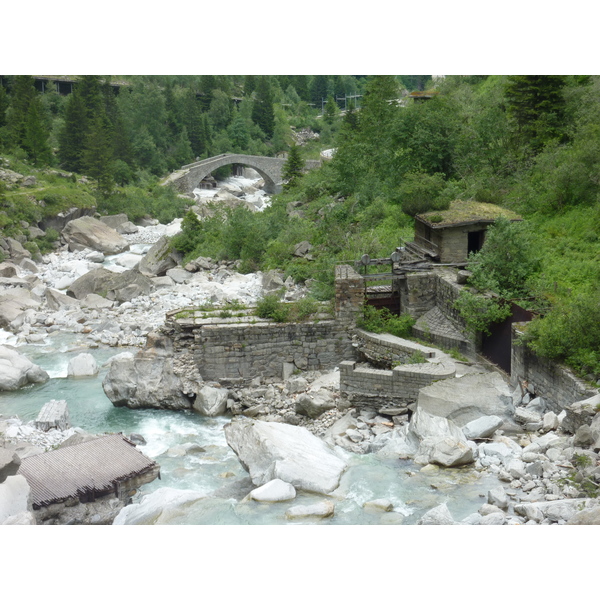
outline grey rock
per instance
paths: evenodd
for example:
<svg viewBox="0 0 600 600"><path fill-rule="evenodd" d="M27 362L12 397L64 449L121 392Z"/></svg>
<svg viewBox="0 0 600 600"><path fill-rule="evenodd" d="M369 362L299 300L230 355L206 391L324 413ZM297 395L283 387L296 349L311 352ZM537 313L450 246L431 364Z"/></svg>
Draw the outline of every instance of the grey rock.
<svg viewBox="0 0 600 600"><path fill-rule="evenodd" d="M114 301L109 300L99 295L94 293L88 294L80 300L80 307L88 309L105 309L110 308L114 306Z"/></svg>
<svg viewBox="0 0 600 600"><path fill-rule="evenodd" d="M574 434L581 425L589 425L596 414L596 408L600 401L600 394L595 395L582 401L576 402L565 408L565 416L561 425L563 429L569 433Z"/></svg>
<svg viewBox="0 0 600 600"><path fill-rule="evenodd" d="M488 503L497 506L502 509L506 509L509 503L509 499L505 489L501 486L488 490Z"/></svg>
<svg viewBox="0 0 600 600"><path fill-rule="evenodd" d="M114 520L112 525L135 525L168 524L170 519L183 515L194 504L206 496L200 492L163 487L152 493L143 497L138 504L132 504L122 509Z"/></svg>
<svg viewBox="0 0 600 600"><path fill-rule="evenodd" d="M181 255L175 252L170 249L170 237L164 236L157 241L139 263L137 268L140 273L148 277L161 276L165 275L168 270L177 266L181 261Z"/></svg>
<svg viewBox="0 0 600 600"><path fill-rule="evenodd" d="M271 270L263 274L262 279L262 286L264 291L268 293L276 291L284 287L284 283L281 272L275 270Z"/></svg>
<svg viewBox="0 0 600 600"><path fill-rule="evenodd" d="M389 499L379 498L377 499L371 500L364 503L363 506L364 510L389 512L393 510L393 503Z"/></svg>
<svg viewBox="0 0 600 600"><path fill-rule="evenodd" d="M210 386L203 386L197 395L193 405L193 409L201 414L209 417L213 417L221 415L225 413L227 409L227 404L228 390L223 388L218 388Z"/></svg>
<svg viewBox="0 0 600 600"><path fill-rule="evenodd" d="M17 277L18 273L16 265L12 263L8 262L0 262L0 277L10 278L13 277Z"/></svg>
<svg viewBox="0 0 600 600"><path fill-rule="evenodd" d="M445 503L443 503L435 507L428 511L417 521L417 525L455 525L456 523Z"/></svg>
<svg viewBox="0 0 600 600"><path fill-rule="evenodd" d="M505 515L501 513L496 512L485 516L481 518L479 525L506 525L507 519Z"/></svg>
<svg viewBox="0 0 600 600"><path fill-rule="evenodd" d="M418 405L408 428L409 435L417 438L419 442L419 447L414 461L422 464L433 463L448 467L459 466L473 462L474 457L472 448L468 445L467 440L462 431L457 425L445 418L429 414Z"/></svg>
<svg viewBox="0 0 600 600"><path fill-rule="evenodd" d="M226 440L250 475L255 485L260 485L277 478L292 484L296 489L328 494L338 486L341 476L346 468L346 462L333 453L325 443L304 428L281 423L257 421L243 418L233 420L224 427Z"/></svg>
<svg viewBox="0 0 600 600"><path fill-rule="evenodd" d="M600 506L595 506L590 508L576 511L567 521L567 525L600 525Z"/></svg>
<svg viewBox="0 0 600 600"><path fill-rule="evenodd" d="M21 461L20 457L13 451L0 447L0 485L9 477L17 474Z"/></svg>
<svg viewBox="0 0 600 600"><path fill-rule="evenodd" d="M550 411L544 415L542 423L542 430L545 432L558 429L559 425L559 421L557 416L554 412Z"/></svg>
<svg viewBox="0 0 600 600"><path fill-rule="evenodd" d="M500 417L492 415L493 416L485 416L470 422L462 428L462 430L468 440L472 440L485 438L489 438L503 423L503 419Z"/></svg>
<svg viewBox="0 0 600 600"><path fill-rule="evenodd" d="M441 380L421 389L418 396L417 405L428 413L432 415L449 419L461 427L480 417L494 415L501 417L512 417L514 410L510 388L498 372L480 374L468 374L458 378Z"/></svg>
<svg viewBox="0 0 600 600"><path fill-rule="evenodd" d="M120 302L125 302L142 295L147 295L152 291L153 287L151 280L140 273L132 270L116 273L103 268L99 268L89 272L75 280L68 289L67 294L81 300L90 294L97 294L109 300L116 300Z"/></svg>
<svg viewBox="0 0 600 600"><path fill-rule="evenodd" d="M17 320L22 317L25 312L29 309L37 309L40 305L40 301L33 297L29 290L21 288L17 288L2 290L0 287L0 327L11 329L15 322L15 326L20 326L22 322L17 324Z"/></svg>
<svg viewBox="0 0 600 600"><path fill-rule="evenodd" d="M285 515L287 519L294 519L315 517L322 518L327 518L334 515L334 504L330 501L326 500L308 505L295 506L286 511Z"/></svg>
<svg viewBox="0 0 600 600"><path fill-rule="evenodd" d="M103 263L105 260L105 256L102 252L94 251L86 255L86 259L91 262L97 264Z"/></svg>
<svg viewBox="0 0 600 600"><path fill-rule="evenodd" d="M253 490L250 494L250 497L256 501L263 502L278 502L290 500L296 498L296 491L293 485L290 484L279 479L273 479L262 486Z"/></svg>
<svg viewBox="0 0 600 600"><path fill-rule="evenodd" d="M304 393L299 395L295 404L295 413L307 416L313 419L317 418L325 412L335 407L335 401L333 395L333 393L326 389L322 389L313 394Z"/></svg>
<svg viewBox="0 0 600 600"><path fill-rule="evenodd" d="M92 355L88 353L82 353L71 359L68 364L68 377L76 378L85 377L93 377L97 375L99 371L96 361Z"/></svg>
<svg viewBox="0 0 600 600"><path fill-rule="evenodd" d="M7 346L0 346L0 391L12 391L33 383L43 383L49 379L48 373L15 350Z"/></svg>
<svg viewBox="0 0 600 600"><path fill-rule="evenodd" d="M118 226L128 222L128 217L124 212L119 214L104 216L100 216L100 221L109 227L116 230Z"/></svg>
<svg viewBox="0 0 600 600"><path fill-rule="evenodd" d="M30 252L24 248L22 244L18 241L14 239L9 237L4 239L8 247L8 252L11 259L16 263L20 263L25 258L29 259L33 258Z"/></svg>
<svg viewBox="0 0 600 600"><path fill-rule="evenodd" d="M50 310L57 311L64 307L73 306L78 306L79 304L78 300L59 291L51 288L47 288L45 292L45 296L48 306Z"/></svg>
<svg viewBox="0 0 600 600"><path fill-rule="evenodd" d="M168 408L174 410L190 409L192 404L190 399L182 390L182 381L173 371L173 358L169 354L152 348L139 352L135 357L129 352L123 353L114 357L110 364L110 369L102 384L104 392L115 406L126 406L130 408Z"/></svg>
<svg viewBox="0 0 600 600"><path fill-rule="evenodd" d="M90 217L85 216L69 222L62 231L61 238L71 251L83 250L89 248L110 255L119 253L129 249L129 243L113 229L100 221Z"/></svg>
<svg viewBox="0 0 600 600"><path fill-rule="evenodd" d="M4 523L9 519L24 512L28 512L31 500L30 498L31 492L30 486L24 476L18 474L16 475L7 477L0 486L0 524Z"/></svg>

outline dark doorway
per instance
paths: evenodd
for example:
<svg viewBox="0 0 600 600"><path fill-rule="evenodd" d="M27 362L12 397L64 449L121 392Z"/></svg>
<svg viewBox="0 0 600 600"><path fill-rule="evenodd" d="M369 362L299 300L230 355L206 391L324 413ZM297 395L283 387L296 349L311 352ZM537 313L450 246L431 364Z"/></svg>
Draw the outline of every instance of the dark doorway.
<svg viewBox="0 0 600 600"><path fill-rule="evenodd" d="M400 315L400 297L398 292L392 292L391 286L377 286L377 290L367 291L366 299L366 303L378 309L387 308L393 315Z"/></svg>
<svg viewBox="0 0 600 600"><path fill-rule="evenodd" d="M478 231L468 232L468 244L467 253L468 255L473 252L475 253L481 250L484 242L485 234L485 230Z"/></svg>
<svg viewBox="0 0 600 600"><path fill-rule="evenodd" d="M483 336L481 350L482 355L495 364L508 374L511 374L511 325L515 322L526 322L531 321L534 315L530 312L511 302L511 315L503 322L494 324L490 326L490 336Z"/></svg>

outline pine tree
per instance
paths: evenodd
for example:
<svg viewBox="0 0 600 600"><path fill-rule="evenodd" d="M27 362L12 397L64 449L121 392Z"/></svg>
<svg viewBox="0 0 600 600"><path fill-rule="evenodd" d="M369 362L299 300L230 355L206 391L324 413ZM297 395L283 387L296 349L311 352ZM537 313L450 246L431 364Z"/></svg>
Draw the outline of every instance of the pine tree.
<svg viewBox="0 0 600 600"><path fill-rule="evenodd" d="M98 191L103 195L109 195L114 186L114 181L112 169L112 164L113 156L109 121L101 115L95 118L90 124L89 131L86 136L85 145L82 155L82 165L85 173L97 180L98 184Z"/></svg>
<svg viewBox="0 0 600 600"><path fill-rule="evenodd" d="M256 88L256 75L246 75L244 79L244 83L243 94L248 97L253 93Z"/></svg>
<svg viewBox="0 0 600 600"><path fill-rule="evenodd" d="M286 183L283 189L288 189L294 186L303 173L304 163L300 154L299 146L294 144L290 149L287 160L282 169L282 176Z"/></svg>
<svg viewBox="0 0 600 600"><path fill-rule="evenodd" d="M14 80L14 84L11 96L10 111L8 122L11 143L16 147L21 147L25 139L26 131L26 123L28 116L30 103L36 94L33 77L29 76L15 76Z"/></svg>
<svg viewBox="0 0 600 600"><path fill-rule="evenodd" d="M338 108L336 103L333 97L330 95L325 106L323 120L327 123L332 125L335 120L338 112Z"/></svg>
<svg viewBox="0 0 600 600"><path fill-rule="evenodd" d="M565 103L563 95L563 89L567 83L564 76L528 75L526 76L514 76L508 77L505 93L507 105L507 111L514 125L516 132L520 136L536 150L540 150L544 144L553 139L563 137L565 133L563 119Z"/></svg>
<svg viewBox="0 0 600 600"><path fill-rule="evenodd" d="M9 104L9 98L4 87L0 82L0 127L6 126L7 121L6 116L6 112L8 108Z"/></svg>
<svg viewBox="0 0 600 600"><path fill-rule="evenodd" d="M272 97L270 85L267 76L261 76L258 82L256 92L256 98L254 102L252 114L252 119L262 130L266 134L268 138L272 137L274 132L275 120Z"/></svg>
<svg viewBox="0 0 600 600"><path fill-rule="evenodd" d="M83 172L82 158L87 132L87 118L86 109L81 98L76 89L70 96L65 111L65 116L63 128L59 133L59 157L61 165L63 168L77 172Z"/></svg>
<svg viewBox="0 0 600 600"><path fill-rule="evenodd" d="M315 105L320 111L322 106L322 102L328 95L328 77L324 75L316 75L313 79L311 87L311 100Z"/></svg>
<svg viewBox="0 0 600 600"><path fill-rule="evenodd" d="M35 164L50 164L52 160L52 152L48 140L49 136L49 132L44 123L42 116L42 106L39 98L36 94L32 99L30 103L25 124L25 136L22 145Z"/></svg>

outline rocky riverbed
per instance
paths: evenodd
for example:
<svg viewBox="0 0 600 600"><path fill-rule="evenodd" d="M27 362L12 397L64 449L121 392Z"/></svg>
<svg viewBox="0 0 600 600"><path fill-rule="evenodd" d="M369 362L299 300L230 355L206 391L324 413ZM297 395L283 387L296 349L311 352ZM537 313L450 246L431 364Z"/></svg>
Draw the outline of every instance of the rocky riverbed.
<svg viewBox="0 0 600 600"><path fill-rule="evenodd" d="M600 508L595 496L599 481L600 395L555 415L526 383L514 390L485 364L457 362L444 354L444 360L455 362L457 378L428 387L409 411L354 410L339 387L339 371L290 374L284 379L259 377L245 385L196 384L193 395L207 394L206 406L220 405L225 417L195 416L188 426L183 419L176 427L193 433L179 435L168 445L164 429L141 450L163 458L174 474L165 485L155 483L117 518L116 523L203 522L254 522L258 504L267 503L274 522L302 519L308 522L356 522L444 524L552 524L600 522ZM241 275L233 263L199 259L182 269L177 256L165 250L167 238L177 232L180 224L134 226L121 218L103 223L110 231L104 238L99 223L73 223L63 237L63 246L37 263L19 249L19 241L9 243L10 259L0 266L0 366L0 414L5 412L3 397L20 387L32 394L62 377L81 387L100 376L106 381L112 370L110 363L121 351L137 352L163 323L166 311L205 303L226 307L229 301L251 305L265 292L281 289L286 299L300 298L307 291L276 273ZM87 433L79 428L44 432L14 411L0 418L0 440L6 451L0 469L0 501L15 475L15 454L21 458L57 447ZM70 358L59 373L48 373L26 357L34 349L55 349L59 338ZM174 485L184 473L205 468L208 460L217 483L208 489L200 483L183 490ZM478 490L467 515L459 515L446 491L451 479L458 488ZM392 492L400 482L422 498L431 509L414 511L404 498L410 492ZM355 480L369 466L371 478L387 470L396 481L386 486L373 479ZM211 443L198 443L197 424L211 421ZM32 523L30 509L5 516L8 523ZM233 185L221 195L242 201ZM88 512L81 522L101 522ZM171 418L161 410L155 422ZM271 458L256 449L269 446ZM92 227L94 239L81 237ZM330 470L317 469L330 460ZM104 522L108 508L101 506ZM231 509L235 516L220 516ZM231 485L220 485L231 477Z"/></svg>

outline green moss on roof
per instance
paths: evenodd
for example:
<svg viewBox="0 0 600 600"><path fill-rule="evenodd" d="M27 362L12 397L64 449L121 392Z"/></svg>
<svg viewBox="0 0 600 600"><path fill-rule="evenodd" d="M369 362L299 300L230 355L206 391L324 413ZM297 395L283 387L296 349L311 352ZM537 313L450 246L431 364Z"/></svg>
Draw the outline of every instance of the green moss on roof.
<svg viewBox="0 0 600 600"><path fill-rule="evenodd" d="M477 202L472 200L454 200L447 210L440 210L427 212L416 216L417 219L429 225L433 228L440 228L478 222L492 222L501 217L504 217L510 220L522 220L521 216L514 212L493 204Z"/></svg>

